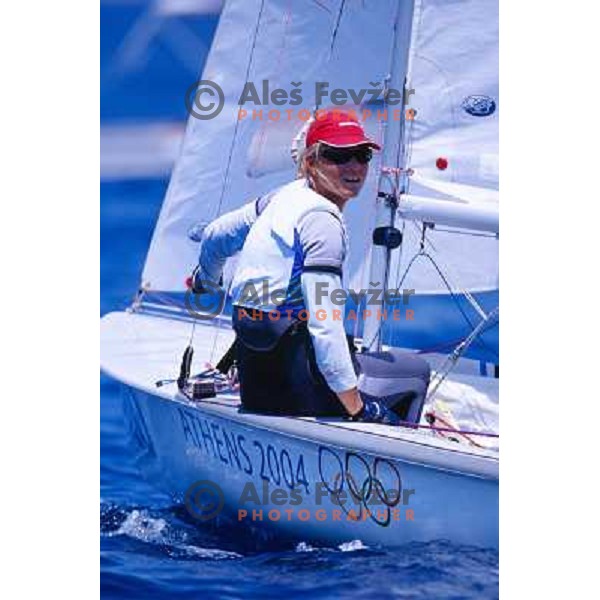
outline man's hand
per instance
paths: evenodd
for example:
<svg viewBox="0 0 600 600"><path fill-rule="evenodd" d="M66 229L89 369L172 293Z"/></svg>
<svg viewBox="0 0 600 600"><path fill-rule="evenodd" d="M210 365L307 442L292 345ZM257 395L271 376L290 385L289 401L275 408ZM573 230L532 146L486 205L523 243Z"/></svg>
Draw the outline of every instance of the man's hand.
<svg viewBox="0 0 600 600"><path fill-rule="evenodd" d="M401 422L400 418L392 411L386 407L382 401L377 399L371 400L363 399L363 408L351 418L356 421L376 423L391 425L399 425Z"/></svg>
<svg viewBox="0 0 600 600"><path fill-rule="evenodd" d="M402 422L395 413L386 407L382 400L362 398L357 388L353 388L343 392L338 392L338 397L346 409L352 420L364 422L378 423L392 425L398 425Z"/></svg>

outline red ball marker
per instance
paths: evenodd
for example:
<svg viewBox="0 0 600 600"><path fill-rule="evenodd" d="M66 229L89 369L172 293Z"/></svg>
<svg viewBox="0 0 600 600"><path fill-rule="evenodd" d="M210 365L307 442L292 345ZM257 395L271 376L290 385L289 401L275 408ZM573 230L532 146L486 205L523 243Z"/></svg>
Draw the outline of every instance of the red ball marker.
<svg viewBox="0 0 600 600"><path fill-rule="evenodd" d="M443 157L439 157L436 161L436 167L440 170L445 170L448 166L448 161L447 159Z"/></svg>
<svg viewBox="0 0 600 600"><path fill-rule="evenodd" d="M193 280L192 276L190 276L186 278L185 283L187 289L191 289L192 287Z"/></svg>

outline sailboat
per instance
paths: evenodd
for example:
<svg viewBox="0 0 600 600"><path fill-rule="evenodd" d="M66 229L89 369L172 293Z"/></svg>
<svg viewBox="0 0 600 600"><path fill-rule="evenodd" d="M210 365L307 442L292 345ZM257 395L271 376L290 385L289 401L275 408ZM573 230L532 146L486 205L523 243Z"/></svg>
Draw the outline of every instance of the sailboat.
<svg viewBox="0 0 600 600"><path fill-rule="evenodd" d="M101 369L123 384L123 400L135 453L144 476L169 492L201 520L227 517L277 536L335 544L360 539L363 543L387 546L438 539L486 547L498 546L498 8L496 0L300 0L227 0L200 83L216 84L224 96L214 118L200 118L192 112L147 256L138 293L129 310L106 314L101 321ZM368 316L360 299L346 309L364 317L346 323L363 349L401 347L427 358L434 370L421 423L403 426L361 423L332 418L269 416L242 411L237 389L213 369L234 341L228 302L214 311L192 305L185 281L195 267L202 224L294 179L290 145L309 115L324 106L336 106L333 90L346 90L366 130L383 148L360 195L344 210L352 249L345 270L347 288L409 289L412 318L374 319L375 308L386 311L385 294ZM182 352L192 346L180 374L202 374L197 383L213 378L214 395L183 393L177 382ZM241 103L249 81L254 85L253 103ZM273 90L287 90L287 100L274 104ZM224 271L224 290L235 269L234 259ZM302 103L296 104L292 90L300 91Z"/></svg>

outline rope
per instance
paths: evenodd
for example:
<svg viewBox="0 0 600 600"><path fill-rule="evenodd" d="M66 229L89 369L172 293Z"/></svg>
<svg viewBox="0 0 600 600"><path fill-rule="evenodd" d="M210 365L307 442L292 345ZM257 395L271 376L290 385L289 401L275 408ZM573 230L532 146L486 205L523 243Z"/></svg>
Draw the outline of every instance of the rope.
<svg viewBox="0 0 600 600"><path fill-rule="evenodd" d="M475 339L499 316L499 308L497 307L487 315L485 320L478 324L476 328L462 341L448 357L442 366L436 374L436 381L430 389L426 398L426 402L430 401L459 359L464 353Z"/></svg>
<svg viewBox="0 0 600 600"><path fill-rule="evenodd" d="M482 318L486 318L486 313L477 301L468 290L461 289L459 286L454 285L444 273L435 260L424 248L427 242L431 245L426 236L427 225L423 225L422 230L421 243L419 251L413 257L409 262L404 274L397 287L401 287L410 269L416 260L421 256L428 259L432 263L438 274L450 292L453 298L456 298L452 288L458 289L458 293L464 295L474 309ZM458 306L470 327L474 326L465 314L459 304ZM434 252L437 252L433 246ZM446 264L446 271L448 269Z"/></svg>
<svg viewBox="0 0 600 600"><path fill-rule="evenodd" d="M213 338L213 344L211 349L210 358L210 363L214 362L215 353L216 349L217 341L220 336L223 326L220 320L217 323L217 331ZM229 295L231 289L231 285L234 280L231 279L224 297L224 303L223 307L225 306L226 300ZM194 321L194 327L195 325L195 319Z"/></svg>
<svg viewBox="0 0 600 600"><path fill-rule="evenodd" d="M486 319L486 312L477 301L475 297L468 291L455 284L448 276L444 276L441 268L436 262L433 257L424 251L424 245L427 244L435 253L439 253L432 241L425 235L425 228L423 227L421 234L421 249L414 258L417 258L419 254L426 256L432 263L451 294L460 311L471 328L475 326L465 314L457 300L455 295L452 291L451 286L458 290L458 294L462 294L467 300L482 319ZM482 342L481 342L485 348L497 357L497 353ZM446 271L451 271L450 266L444 264ZM403 281L411 265L409 265L402 280ZM417 229L419 225L412 223ZM397 286L400 287L401 283Z"/></svg>
<svg viewBox="0 0 600 600"><path fill-rule="evenodd" d="M236 114L236 120L228 157L221 193L217 209L217 217L220 215L222 202L224 197L230 170L233 153L237 139L240 120ZM245 75L244 82L248 81L251 68L253 62L257 39L265 2L265 0L262 0L254 32L253 41L250 53L247 67ZM238 103L238 110L241 106L241 103Z"/></svg>
<svg viewBox="0 0 600 600"><path fill-rule="evenodd" d="M464 338L460 338L456 341L458 345L451 356L454 356L457 350L460 350L459 354L451 364L452 368L458 359L474 341L477 336L485 330L489 326L488 322L494 311L497 315L498 308L488 315L481 307L474 297L466 290L459 290L459 294L464 295L482 318L482 322L475 326L464 310L460 303L457 295L454 291L450 282L434 259L424 248L427 241L426 232L425 225L422 230L421 242L419 251L412 257L407 266L401 279L396 287L401 288L412 266L420 256L429 260L444 283L459 311L469 326L473 331ZM485 349L497 358L498 356L496 352L481 340L478 341ZM437 348L434 347L418 353L427 353ZM449 346L453 342L446 342L440 347ZM434 393L441 383L441 381L435 386ZM450 370L449 369L444 378L446 377ZM486 326L482 328L482 323ZM374 337L370 341L372 344ZM370 344L366 344L367 348Z"/></svg>
<svg viewBox="0 0 600 600"><path fill-rule="evenodd" d="M329 13L331 13L331 12L330 8L326 6L319 0L312 0L312 2L322 9Z"/></svg>
<svg viewBox="0 0 600 600"><path fill-rule="evenodd" d="M336 39L340 24L343 11L345 7L346 0L341 0L340 7L338 13L336 22L332 33L330 49L329 60L331 60Z"/></svg>
<svg viewBox="0 0 600 600"><path fill-rule="evenodd" d="M499 434L491 432L482 432L470 430L464 430L451 427L441 427L430 425L409 423L405 421L401 421L402 425L410 428L431 430L435 432L446 433L444 432L460 434L466 436L471 435L494 438L499 438ZM436 414L435 418L441 420Z"/></svg>

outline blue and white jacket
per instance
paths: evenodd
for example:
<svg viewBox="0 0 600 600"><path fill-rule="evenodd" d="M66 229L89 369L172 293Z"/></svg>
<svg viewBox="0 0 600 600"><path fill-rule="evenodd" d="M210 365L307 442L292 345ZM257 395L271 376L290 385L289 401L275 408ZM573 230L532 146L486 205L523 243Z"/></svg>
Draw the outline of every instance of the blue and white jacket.
<svg viewBox="0 0 600 600"><path fill-rule="evenodd" d="M204 232L200 251L198 275L205 280L218 281L226 259L241 250L231 288L234 305L242 307L298 315L299 311L306 310L308 314L307 324L313 343L318 366L329 386L336 393L356 387L357 381L344 331L343 308L331 303L331 291L342 287L342 268L348 244L344 219L336 205L310 188L305 179L300 179L278 189L267 196L223 216L212 222ZM317 294L317 284L327 284L328 294ZM339 315L341 310L342 318L334 319L334 311Z"/></svg>

